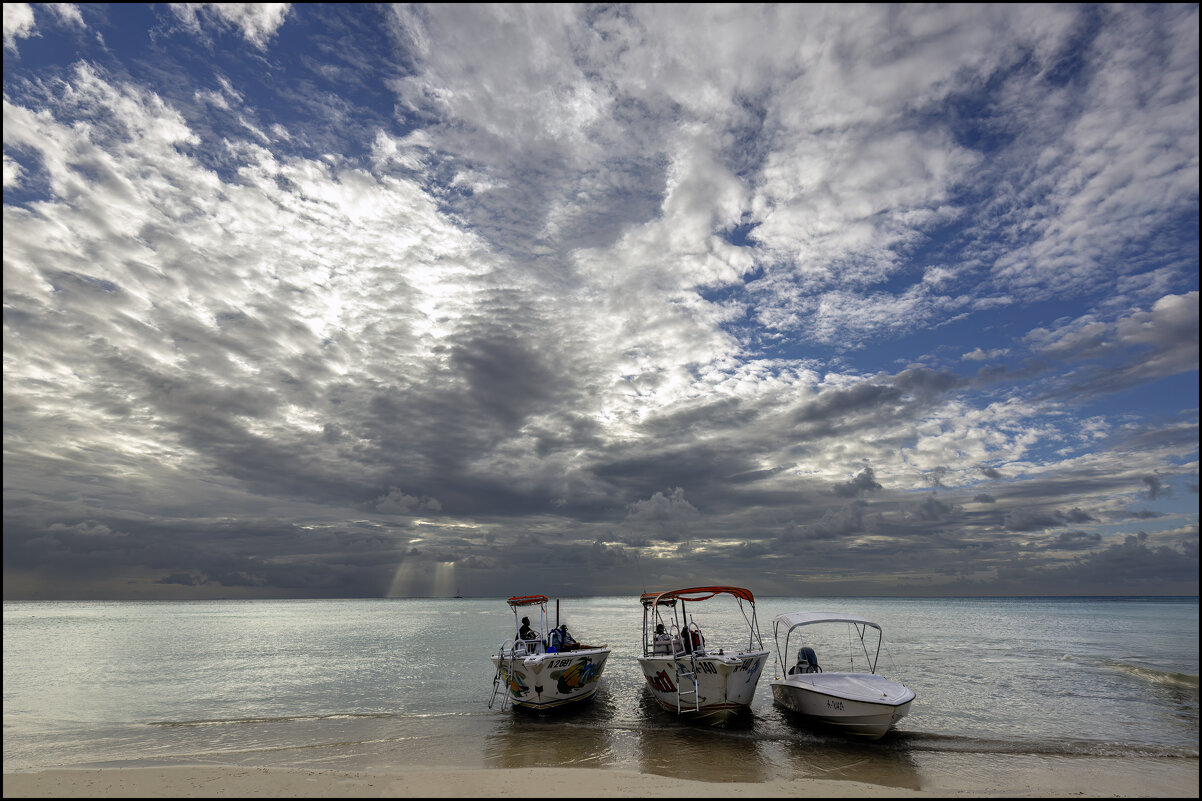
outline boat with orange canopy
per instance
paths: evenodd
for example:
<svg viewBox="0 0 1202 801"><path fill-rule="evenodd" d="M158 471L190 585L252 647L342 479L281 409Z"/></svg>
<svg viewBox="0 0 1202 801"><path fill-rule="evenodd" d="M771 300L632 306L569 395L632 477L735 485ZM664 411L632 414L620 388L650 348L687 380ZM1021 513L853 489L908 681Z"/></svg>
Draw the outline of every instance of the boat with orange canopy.
<svg viewBox="0 0 1202 801"><path fill-rule="evenodd" d="M708 586L642 594L643 618L643 654L638 659L649 691L661 707L680 716L712 724L720 725L749 710L761 674L768 660L756 619L754 597L748 589L725 586ZM704 631L694 616L694 605L720 596L734 598L742 615L746 634L740 633L741 627L718 622L719 616L707 616Z"/></svg>
<svg viewBox="0 0 1202 801"><path fill-rule="evenodd" d="M605 644L597 646L578 643L569 632L566 623L560 624L558 617L558 599L556 603L556 625L551 628L548 616L548 597L544 595L512 596L507 601L514 614L514 636L505 639L491 659L496 670L489 705L491 709L499 697L501 710L510 705L516 708L539 711L574 705L591 699L596 693L610 650ZM530 615L537 619L529 621Z"/></svg>

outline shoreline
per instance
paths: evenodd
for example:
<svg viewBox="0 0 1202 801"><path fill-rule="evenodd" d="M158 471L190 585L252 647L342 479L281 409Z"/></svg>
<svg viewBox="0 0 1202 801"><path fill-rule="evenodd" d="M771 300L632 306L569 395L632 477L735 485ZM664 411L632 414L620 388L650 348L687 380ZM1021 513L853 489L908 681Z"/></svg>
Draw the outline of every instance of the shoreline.
<svg viewBox="0 0 1202 801"><path fill-rule="evenodd" d="M992 759L986 770L925 771L918 789L838 779L811 778L779 779L762 782L708 782L620 769L588 768L421 768L382 772L206 765L141 767L61 768L43 771L3 773L3 797L39 797L43 798L208 797L219 795L246 797L327 797L480 798L530 794L532 788L558 788L555 792L584 797L642 797L667 794L677 797L718 792L730 796L839 798L878 797L1198 797L1198 759L1135 759L1102 757L1044 758L1012 756Z"/></svg>

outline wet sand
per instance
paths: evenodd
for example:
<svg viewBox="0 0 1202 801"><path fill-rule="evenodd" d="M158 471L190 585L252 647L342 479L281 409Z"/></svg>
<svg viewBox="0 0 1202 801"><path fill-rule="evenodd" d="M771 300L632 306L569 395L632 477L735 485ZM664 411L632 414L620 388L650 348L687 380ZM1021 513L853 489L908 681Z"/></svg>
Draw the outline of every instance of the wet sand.
<svg viewBox="0 0 1202 801"><path fill-rule="evenodd" d="M406 770L389 773L274 768L191 766L49 770L39 772L3 774L3 797L264 797L444 797L503 797L536 793L558 793L570 797L624 797L712 795L739 797L1199 797L1197 759L1047 758L1012 756L980 758L975 769L921 772L918 789L862 781L808 778L750 783L697 781L629 771L583 768L455 769Z"/></svg>

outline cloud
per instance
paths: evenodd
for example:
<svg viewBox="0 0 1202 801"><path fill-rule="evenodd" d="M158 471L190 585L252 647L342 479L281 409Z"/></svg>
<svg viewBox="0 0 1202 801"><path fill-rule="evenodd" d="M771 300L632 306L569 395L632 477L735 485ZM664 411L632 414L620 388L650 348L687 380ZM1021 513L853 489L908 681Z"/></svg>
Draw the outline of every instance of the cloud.
<svg viewBox="0 0 1202 801"><path fill-rule="evenodd" d="M10 158L5 153L3 163L3 185L5 188L18 186L25 171L18 162Z"/></svg>
<svg viewBox="0 0 1202 801"><path fill-rule="evenodd" d="M40 5L50 11L61 23L81 29L88 27L83 19L79 6L71 3L46 3Z"/></svg>
<svg viewBox="0 0 1202 801"><path fill-rule="evenodd" d="M17 53L17 39L38 35L31 5L27 3L5 3L3 9L3 36L5 49Z"/></svg>
<svg viewBox="0 0 1202 801"><path fill-rule="evenodd" d="M1076 530L1071 530L1058 533L1055 538L1038 545L1035 547L1046 550L1067 550L1092 549L1101 543L1101 535L1097 532L1091 532Z"/></svg>
<svg viewBox="0 0 1202 801"><path fill-rule="evenodd" d="M845 484L836 485L833 492L840 497L856 497L866 492L882 489L882 485L875 480L873 468L867 466Z"/></svg>
<svg viewBox="0 0 1202 801"><path fill-rule="evenodd" d="M1029 508L1011 510L1005 517L1005 526L1011 531L1030 531L1045 528L1061 526L1067 523L1079 523L1093 521L1094 517L1078 508L1074 508L1066 512L1059 510L1044 510Z"/></svg>
<svg viewBox="0 0 1202 801"><path fill-rule="evenodd" d="M1137 310L1108 322L1091 315L1065 322L1055 330L1037 328L1028 333L1027 341L1044 356L1066 362L1093 360L1095 364L1066 374L1063 392L1075 395L1113 392L1145 382L1196 370L1198 362L1198 295L1196 291L1179 295L1167 295L1159 299L1147 310Z"/></svg>
<svg viewBox="0 0 1202 801"><path fill-rule="evenodd" d="M863 530L865 505L861 502L853 502L845 505L827 510L819 520L812 524L803 527L804 536L811 539L837 539Z"/></svg>
<svg viewBox="0 0 1202 801"><path fill-rule="evenodd" d="M419 497L407 495L398 489L392 488L388 494L378 499L375 505L377 511L387 514L402 515L417 512L436 512L441 511L441 504L435 499L427 496Z"/></svg>
<svg viewBox="0 0 1202 801"><path fill-rule="evenodd" d="M911 514L914 518L925 521L939 521L948 519L951 515L957 511L954 505L940 501L935 494L931 493L927 498L913 507Z"/></svg>
<svg viewBox="0 0 1202 801"><path fill-rule="evenodd" d="M232 28L238 31L246 40L260 50L266 49L279 28L286 20L291 4L284 3L174 3L169 6L176 19L192 34L202 35L205 25L219 29Z"/></svg>
<svg viewBox="0 0 1202 801"><path fill-rule="evenodd" d="M979 347L970 352L963 354L961 358L965 360L980 361L1000 358L1010 352L1009 349L1003 348L996 349L986 352Z"/></svg>
<svg viewBox="0 0 1202 801"><path fill-rule="evenodd" d="M684 490L677 486L667 496L662 492L657 492L648 499L635 501L630 504L626 518L626 523L650 523L657 526L677 526L686 524L696 519L700 514L696 508L686 500Z"/></svg>
<svg viewBox="0 0 1202 801"><path fill-rule="evenodd" d="M1143 481L1147 488L1146 497L1153 500L1164 497L1172 497L1172 488L1163 484L1159 476L1144 476Z"/></svg>
<svg viewBox="0 0 1202 801"><path fill-rule="evenodd" d="M1031 168L1040 172L1006 209L1019 224L1028 224L1033 235L1024 236L997 258L992 273L1021 291L1077 293L1111 281L1109 254L1132 252L1124 272L1139 265L1140 257L1132 247L1147 231L1173 225L1177 198L1189 197L1195 171L1186 133L1195 123L1189 95L1197 93L1197 73L1187 61L1171 54L1164 61L1151 43L1176 41L1192 36L1179 26L1196 22L1196 10L1150 17L1110 7L1101 14L1105 30L1078 54L1088 66L1073 85L1024 83L1022 92L1014 92L1006 110L1031 121L1026 147L1014 150L1031 158ZM1151 61L1159 64L1155 74L1144 71ZM1143 103L1153 97L1151 109Z"/></svg>
<svg viewBox="0 0 1202 801"><path fill-rule="evenodd" d="M1163 595L1182 594L1196 578L1198 563L1198 544L1195 530L1193 539L1183 543L1179 548L1152 545L1146 532L1125 536L1122 541L1108 546L1102 550L1077 558L1066 564L1047 566L1017 564L998 571L996 586L1007 587L1035 584L1055 589L1062 594L1132 594L1133 588L1143 586L1154 576Z"/></svg>
<svg viewBox="0 0 1202 801"><path fill-rule="evenodd" d="M553 563L564 586L623 589L634 560L655 580L741 576L787 594L805 582L890 592L1015 569L1042 591L1042 568L1093 557L1144 525L1147 547L1185 553L1181 534L1196 517L1197 409L1196 58L1196 8L974 7L919 9L778 6L489 7L451 5L178 6L118 44L79 35L79 19L99 30L92 6L6 18L6 48L37 33L40 59L9 59L5 103L5 577L92 577L93 591L189 594L389 593L446 563L501 593L509 571ZM144 16L114 5L105 24L132 25Z"/></svg>

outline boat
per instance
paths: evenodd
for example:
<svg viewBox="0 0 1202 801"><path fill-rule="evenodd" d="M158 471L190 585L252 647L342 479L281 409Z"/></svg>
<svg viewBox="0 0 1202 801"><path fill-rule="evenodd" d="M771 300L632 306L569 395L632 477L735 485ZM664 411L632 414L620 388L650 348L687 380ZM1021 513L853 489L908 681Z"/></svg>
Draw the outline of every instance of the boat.
<svg viewBox="0 0 1202 801"><path fill-rule="evenodd" d="M773 622L778 667L783 678L775 678L771 683L774 703L808 721L830 729L872 740L879 739L907 714L916 695L914 691L877 673L883 630L879 624L855 615L805 611L776 615ZM826 670L820 665L816 647L819 643L817 630L806 629L805 636L792 637L794 630L819 624L845 624L851 651L848 671ZM790 640L798 646L796 663L786 666L787 655L792 654ZM827 625L822 643L834 644L832 626ZM876 630L876 648L870 653L871 637L866 637L869 628ZM855 671L855 661L861 653L867 672Z"/></svg>
<svg viewBox="0 0 1202 801"><path fill-rule="evenodd" d="M598 691L601 676L610 652L607 645L594 646L570 642L565 645L563 640L572 640L566 623L558 623L558 600L556 604L556 626L550 629L547 608L549 600L545 595L512 596L506 601L514 614L514 635L504 640L491 658L496 670L488 706L492 709L499 696L502 711L512 704L513 708L538 711L575 705L592 699ZM526 624L529 610L537 610L536 626Z"/></svg>
<svg viewBox="0 0 1202 801"><path fill-rule="evenodd" d="M749 711L760 675L768 661L769 651L764 648L755 615L754 596L749 590L737 587L713 586L680 589L640 595L643 608L643 655L638 658L649 692L663 709L685 718L713 725L723 725L738 716ZM720 642L716 627L705 633L695 619L689 606L724 594L735 597L749 632L746 640Z"/></svg>

